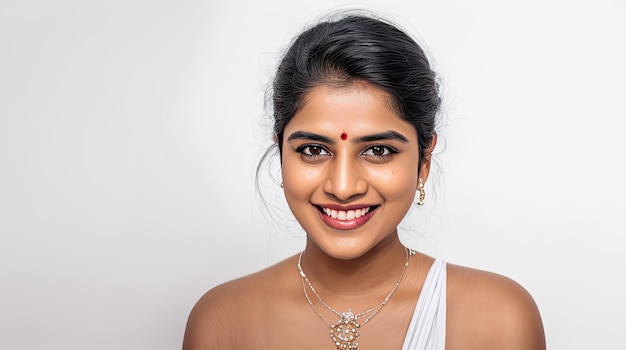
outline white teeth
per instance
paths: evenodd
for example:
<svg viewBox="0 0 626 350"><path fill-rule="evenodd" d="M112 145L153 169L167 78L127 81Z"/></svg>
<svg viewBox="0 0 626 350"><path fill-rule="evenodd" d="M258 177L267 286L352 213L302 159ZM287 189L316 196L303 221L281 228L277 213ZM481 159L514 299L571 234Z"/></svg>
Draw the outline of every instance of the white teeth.
<svg viewBox="0 0 626 350"><path fill-rule="evenodd" d="M328 216L332 218L344 221L347 220L351 220L362 217L370 211L370 207L366 207L364 208L345 211L343 210L338 210L327 208L322 208L323 212Z"/></svg>
<svg viewBox="0 0 626 350"><path fill-rule="evenodd" d="M323 208L324 213L328 216L333 218L337 218L338 214L338 212L329 208Z"/></svg>

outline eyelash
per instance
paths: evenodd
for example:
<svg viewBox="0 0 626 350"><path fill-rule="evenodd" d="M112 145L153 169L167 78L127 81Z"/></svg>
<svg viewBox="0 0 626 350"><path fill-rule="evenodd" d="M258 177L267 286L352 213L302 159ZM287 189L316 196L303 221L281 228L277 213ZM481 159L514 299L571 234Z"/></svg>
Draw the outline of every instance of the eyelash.
<svg viewBox="0 0 626 350"><path fill-rule="evenodd" d="M394 148L387 145L376 144L367 147L361 154L361 156L372 157L376 159L376 161L382 161L386 160L391 157L399 151ZM296 152L300 153L302 157L306 159L313 160L317 159L320 157L326 157L332 155L323 145L319 144L305 144L296 148ZM376 148L383 148L383 154L372 154L368 155L367 152L372 152ZM310 149L315 147L320 149L320 154L314 154L310 152Z"/></svg>
<svg viewBox="0 0 626 350"><path fill-rule="evenodd" d="M363 150L362 155L365 155L365 153L372 151L376 148L382 148L383 150L383 154L381 155L372 154L366 156L370 157L374 157L378 159L379 160L385 160L392 157L394 154L398 153L398 150L392 147L385 145L377 144L369 146L364 152Z"/></svg>
<svg viewBox="0 0 626 350"><path fill-rule="evenodd" d="M310 159L314 159L325 156L329 156L330 152L322 145L318 144L306 144L299 146L296 150L296 152L300 153L303 158ZM319 148L321 152L325 152L327 154L311 154L310 149L314 147Z"/></svg>

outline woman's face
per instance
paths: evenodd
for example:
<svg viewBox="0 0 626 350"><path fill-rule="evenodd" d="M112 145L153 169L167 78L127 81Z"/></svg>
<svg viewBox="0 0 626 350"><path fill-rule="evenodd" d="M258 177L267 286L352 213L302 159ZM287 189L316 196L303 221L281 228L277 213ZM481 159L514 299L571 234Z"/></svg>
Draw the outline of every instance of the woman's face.
<svg viewBox="0 0 626 350"><path fill-rule="evenodd" d="M310 239L327 254L336 258L347 259L355 258L364 254L386 238L395 233L396 228L412 204L417 186L419 151L417 134L413 126L401 118L391 109L389 96L382 90L370 84L360 82L347 87L335 88L323 85L312 89L305 98L305 105L285 127L282 155L282 172L285 196L290 208ZM421 168L421 177L425 182L429 165L429 160Z"/></svg>

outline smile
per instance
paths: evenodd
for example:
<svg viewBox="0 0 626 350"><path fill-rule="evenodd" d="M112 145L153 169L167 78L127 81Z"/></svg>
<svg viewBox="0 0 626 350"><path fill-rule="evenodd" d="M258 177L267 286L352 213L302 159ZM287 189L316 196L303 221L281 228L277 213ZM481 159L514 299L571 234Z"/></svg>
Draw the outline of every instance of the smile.
<svg viewBox="0 0 626 350"><path fill-rule="evenodd" d="M340 230L353 230L367 223L379 207L377 204L373 206L353 207L343 209L326 207L327 206L317 206L322 221L332 228Z"/></svg>
<svg viewBox="0 0 626 350"><path fill-rule="evenodd" d="M321 207L322 211L328 216L334 219L343 220L352 220L356 218L360 218L369 212L371 207L368 207L363 208L359 209L343 210L337 210L329 208Z"/></svg>

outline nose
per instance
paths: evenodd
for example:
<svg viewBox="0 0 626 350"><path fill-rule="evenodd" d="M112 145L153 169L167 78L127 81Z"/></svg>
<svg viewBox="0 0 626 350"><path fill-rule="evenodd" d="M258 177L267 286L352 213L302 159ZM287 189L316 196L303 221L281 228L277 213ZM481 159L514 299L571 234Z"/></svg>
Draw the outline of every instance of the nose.
<svg viewBox="0 0 626 350"><path fill-rule="evenodd" d="M356 196L366 193L368 186L368 184L360 167L357 160L345 155L337 155L332 165L328 170L327 176L324 183L324 191L342 201L347 201L355 196Z"/></svg>

